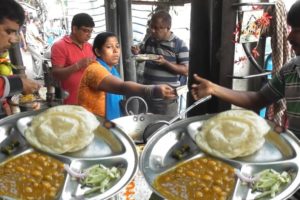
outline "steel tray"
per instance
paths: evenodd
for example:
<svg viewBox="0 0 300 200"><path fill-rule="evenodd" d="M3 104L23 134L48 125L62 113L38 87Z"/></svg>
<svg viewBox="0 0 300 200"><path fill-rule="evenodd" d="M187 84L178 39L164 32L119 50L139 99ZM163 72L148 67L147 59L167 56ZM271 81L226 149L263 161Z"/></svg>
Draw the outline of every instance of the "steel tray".
<svg viewBox="0 0 300 200"><path fill-rule="evenodd" d="M187 126L193 126L193 128L197 128L201 126L202 122L211 117L213 115L204 115L189 118L182 120L158 130L148 141L144 149L140 158L139 165L141 171L153 191L162 197L156 189L152 185L155 178L162 173L171 168L181 161L172 158L171 154L173 150L178 148L184 144L188 144L191 149L183 161L193 159L200 156L204 156L206 154L200 150L187 132ZM252 155L246 157L234 159L225 159L217 158L229 164L236 169L240 169L242 173L253 175L265 169L271 168L277 171L288 171L292 172L292 180L290 184L279 193L277 195L273 200L280 200L285 199L292 195L300 186L299 162L300 146L300 141L289 131L279 134L274 132L270 133L266 136L266 142L262 148ZM239 180L237 180L231 199L234 200L247 200L253 199L260 193L252 193L250 188Z"/></svg>
<svg viewBox="0 0 300 200"><path fill-rule="evenodd" d="M137 172L138 156L134 143L131 138L120 129L115 127L108 130L104 128L101 128L101 134L96 133L93 142L84 149L77 152L67 154L57 155L46 153L45 154L55 157L65 163L70 165L71 168L76 169L84 169L95 164L102 164L108 167L116 166L121 168L121 177L114 186L101 194L98 194L87 199L91 200L108 199L114 196L131 181ZM23 136L25 130L30 123L33 117L43 111L35 111L31 112L26 112L14 115L0 120L0 146L4 146L17 139L20 143L18 148L14 150L10 157L0 152L0 164L10 158L33 150ZM59 198L64 200L69 199L83 199L82 194L87 189L82 189L79 184L68 175L66 176L63 188Z"/></svg>

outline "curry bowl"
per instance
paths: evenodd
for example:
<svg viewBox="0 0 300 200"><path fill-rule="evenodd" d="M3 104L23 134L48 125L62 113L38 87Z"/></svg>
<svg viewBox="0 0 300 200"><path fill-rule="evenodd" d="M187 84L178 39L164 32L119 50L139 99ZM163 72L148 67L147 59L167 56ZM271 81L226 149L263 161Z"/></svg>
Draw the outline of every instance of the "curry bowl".
<svg viewBox="0 0 300 200"><path fill-rule="evenodd" d="M67 159L51 157L43 153L35 151L32 149L28 149L23 152L17 155L12 156L0 164L0 176L1 184L6 186L1 188L0 195L15 197L15 198L20 197L30 199L57 199L61 195L63 186L66 179L66 173L64 169L63 165L71 162Z"/></svg>

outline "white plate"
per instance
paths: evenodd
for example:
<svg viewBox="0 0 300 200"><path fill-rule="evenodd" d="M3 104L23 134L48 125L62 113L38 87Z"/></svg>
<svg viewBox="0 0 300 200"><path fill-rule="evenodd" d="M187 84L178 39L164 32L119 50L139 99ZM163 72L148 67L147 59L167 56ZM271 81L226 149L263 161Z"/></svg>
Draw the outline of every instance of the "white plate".
<svg viewBox="0 0 300 200"><path fill-rule="evenodd" d="M146 61L155 60L159 59L159 55L151 54L139 54L135 56L135 59L138 61Z"/></svg>

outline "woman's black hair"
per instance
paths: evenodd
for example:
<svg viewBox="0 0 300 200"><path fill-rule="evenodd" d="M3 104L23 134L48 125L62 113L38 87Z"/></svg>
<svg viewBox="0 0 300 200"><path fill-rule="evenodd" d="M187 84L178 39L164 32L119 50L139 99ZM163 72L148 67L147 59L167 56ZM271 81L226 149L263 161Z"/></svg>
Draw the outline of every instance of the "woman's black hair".
<svg viewBox="0 0 300 200"><path fill-rule="evenodd" d="M93 45L93 51L96 56L96 49L101 50L109 37L117 37L116 34L115 34L111 32L104 32L100 33L95 37Z"/></svg>
<svg viewBox="0 0 300 200"><path fill-rule="evenodd" d="M13 0L1 0L0 5L0 23L3 23L4 19L8 19L14 21L21 26L22 25L23 25L25 18L25 12L21 5L15 1Z"/></svg>
<svg viewBox="0 0 300 200"><path fill-rule="evenodd" d="M300 27L300 0L297 0L292 6L288 12L287 17L287 23L292 27Z"/></svg>

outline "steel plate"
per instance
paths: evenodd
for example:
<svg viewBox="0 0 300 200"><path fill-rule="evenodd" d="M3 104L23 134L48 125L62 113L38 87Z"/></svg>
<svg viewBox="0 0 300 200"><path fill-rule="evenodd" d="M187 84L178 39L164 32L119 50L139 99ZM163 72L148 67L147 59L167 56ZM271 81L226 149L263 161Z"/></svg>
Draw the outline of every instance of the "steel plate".
<svg viewBox="0 0 300 200"><path fill-rule="evenodd" d="M227 159L215 158L221 160L235 168L240 169L242 173L253 175L265 169L271 168L279 172L286 171L292 172L292 182L272 199L275 200L280 200L285 199L292 195L300 186L299 160L300 152L300 141L289 130L280 134L275 133L271 133L266 136L266 142L262 148L252 155L246 157L234 159ZM191 149L188 154L182 161L185 161L206 155L198 147L187 132L187 127L192 126L195 128L201 127L202 122L211 117L213 115L204 115L189 118L177 122L171 125L159 130L150 138L145 147L140 158L139 165L141 171L152 190L162 197L156 189L152 185L155 178L162 173L170 169L180 162L172 157L171 154L173 150L178 148L184 144L188 144ZM238 200L255 199L253 198L260 193L252 193L250 188L239 180L237 180L231 199Z"/></svg>
<svg viewBox="0 0 300 200"><path fill-rule="evenodd" d="M93 142L87 147L80 151L67 154L57 155L45 153L58 159L69 165L73 169L84 169L95 164L102 164L105 166L110 167L115 166L121 168L121 178L108 190L101 194L97 194L87 199L91 200L108 199L118 194L133 178L137 172L138 156L134 143L131 138L120 129L115 127L108 130L104 128L100 128L101 130L95 134ZM17 140L20 142L20 146L15 149L10 156L0 153L0 163L2 163L13 156L17 156L25 152L34 150L32 149L23 136L24 132L29 125L33 117L43 111L35 111L31 112L27 112L14 115L0 120L0 147L9 144L12 140ZM87 188L82 189L76 180L72 180L68 174L65 179L65 182L59 199L83 199L82 195Z"/></svg>
<svg viewBox="0 0 300 200"><path fill-rule="evenodd" d="M139 55L135 55L134 58L138 61L146 61L157 60L159 57L159 55L153 54L137 54Z"/></svg>

